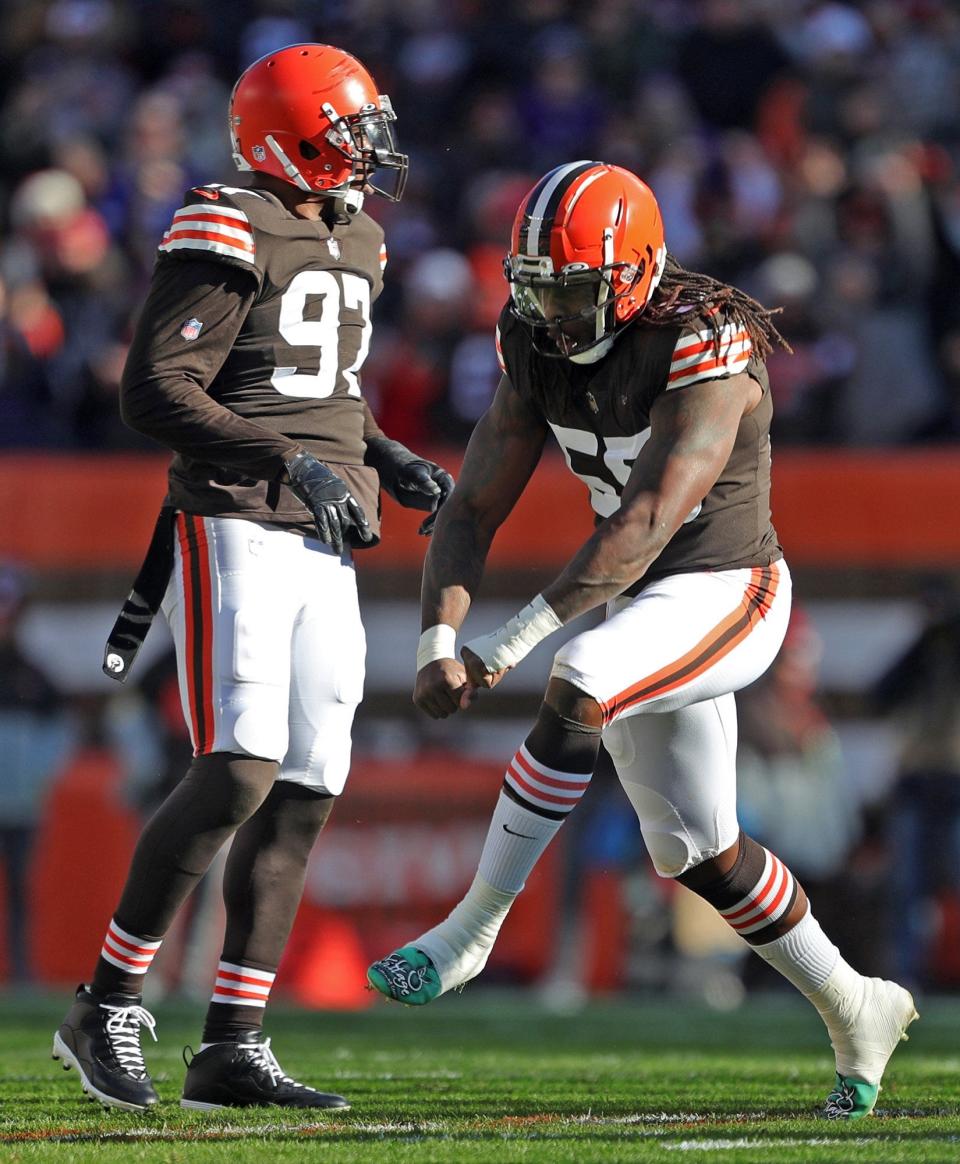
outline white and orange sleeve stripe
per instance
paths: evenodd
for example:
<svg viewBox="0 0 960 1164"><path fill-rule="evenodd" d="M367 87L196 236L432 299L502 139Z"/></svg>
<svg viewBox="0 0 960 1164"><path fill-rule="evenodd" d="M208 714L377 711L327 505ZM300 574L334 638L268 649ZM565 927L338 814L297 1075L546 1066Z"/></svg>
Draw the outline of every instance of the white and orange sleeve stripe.
<svg viewBox="0 0 960 1164"><path fill-rule="evenodd" d="M265 1008L276 974L231 963L221 960L218 964L217 975L211 1001L217 1003Z"/></svg>
<svg viewBox="0 0 960 1164"><path fill-rule="evenodd" d="M712 328L683 333L676 343L668 375L667 389L679 388L695 383L734 375L745 370L752 355L752 343L746 330L732 323L726 323L721 328L718 340Z"/></svg>
<svg viewBox="0 0 960 1164"><path fill-rule="evenodd" d="M176 212L170 228L165 232L159 250L164 253L187 250L216 255L250 264L254 264L256 248L253 229L246 214L238 209L213 203L187 205Z"/></svg>
<svg viewBox="0 0 960 1164"><path fill-rule="evenodd" d="M722 918L742 937L774 924L788 911L795 897L795 880L789 869L773 854L765 849L765 861L763 873L753 890L732 907L719 911Z"/></svg>
<svg viewBox="0 0 960 1164"><path fill-rule="evenodd" d="M505 781L527 806L535 810L552 814L568 814L580 800L590 782L590 773L570 773L552 769L534 758L525 745L521 746L508 766L505 776Z"/></svg>
<svg viewBox="0 0 960 1164"><path fill-rule="evenodd" d="M497 324L495 332L495 347L498 363L502 373L507 376L507 371L503 355L501 341L501 334L499 324Z"/></svg>

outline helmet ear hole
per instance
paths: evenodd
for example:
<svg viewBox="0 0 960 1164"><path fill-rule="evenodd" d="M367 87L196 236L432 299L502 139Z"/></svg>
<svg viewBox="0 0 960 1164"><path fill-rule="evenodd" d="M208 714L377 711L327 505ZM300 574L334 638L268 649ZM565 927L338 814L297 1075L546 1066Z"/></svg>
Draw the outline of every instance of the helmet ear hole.
<svg viewBox="0 0 960 1164"><path fill-rule="evenodd" d="M312 160L319 156L320 151L309 142L302 139L299 143L299 152L302 158L306 160Z"/></svg>

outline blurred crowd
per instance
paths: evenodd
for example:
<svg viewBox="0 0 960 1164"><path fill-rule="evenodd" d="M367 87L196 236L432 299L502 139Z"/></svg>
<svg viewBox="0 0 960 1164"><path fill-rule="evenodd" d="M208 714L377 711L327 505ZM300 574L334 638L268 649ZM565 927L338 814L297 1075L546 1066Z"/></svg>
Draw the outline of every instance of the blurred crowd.
<svg viewBox="0 0 960 1164"><path fill-rule="evenodd" d="M387 431L408 443L462 442L491 397L498 375L491 333L505 293L500 268L517 202L542 171L581 156L628 166L649 181L663 207L668 247L680 262L741 286L782 313L778 324L794 350L771 356L777 441L880 446L960 437L960 10L948 0L856 0L520 0L508 5L445 0L5 0L0 16L0 440L6 448L124 449L149 447L119 422L116 394L131 327L147 286L158 241L188 187L206 181L239 182L229 154L225 111L231 83L245 66L271 49L306 39L332 42L360 56L398 111L400 144L411 156L411 178L402 203L369 205L386 229L389 265L364 387Z"/></svg>

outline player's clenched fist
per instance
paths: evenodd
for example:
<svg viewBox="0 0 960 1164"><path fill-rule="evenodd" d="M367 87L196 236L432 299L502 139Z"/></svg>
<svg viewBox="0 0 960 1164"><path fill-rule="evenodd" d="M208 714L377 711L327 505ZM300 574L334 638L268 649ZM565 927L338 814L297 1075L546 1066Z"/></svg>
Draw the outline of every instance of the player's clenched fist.
<svg viewBox="0 0 960 1164"><path fill-rule="evenodd" d="M372 541L372 535L366 515L344 481L310 453L303 450L287 462L288 485L312 514L320 540L331 546L338 555L343 553L344 539L350 529L355 529L364 542Z"/></svg>
<svg viewBox="0 0 960 1164"><path fill-rule="evenodd" d="M504 676L512 668L508 666L494 671L490 670L486 662L466 644L461 650L468 682L473 689L491 689L497 685Z"/></svg>
<svg viewBox="0 0 960 1164"><path fill-rule="evenodd" d="M433 718L446 718L472 702L477 692L469 685L464 666L454 658L433 660L418 670L413 699L418 708Z"/></svg>

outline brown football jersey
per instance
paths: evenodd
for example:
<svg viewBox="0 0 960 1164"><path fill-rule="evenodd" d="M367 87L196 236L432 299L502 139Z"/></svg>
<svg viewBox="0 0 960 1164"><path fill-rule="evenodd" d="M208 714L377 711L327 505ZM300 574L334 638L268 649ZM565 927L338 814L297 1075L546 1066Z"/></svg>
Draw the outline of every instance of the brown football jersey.
<svg viewBox="0 0 960 1164"><path fill-rule="evenodd" d="M691 513L643 577L625 593L634 594L655 578L673 573L761 566L782 557L770 516L770 424L772 412L769 384L764 364L755 357L748 334L721 314L690 317L677 327L653 327L638 320L619 336L611 353L594 364L582 365L536 353L527 329L512 315L508 305L500 315L497 341L504 373L524 400L545 419L557 439L571 471L585 483L598 522L616 511L634 461L650 434L650 409L663 392L686 389L697 383L747 372L762 387L762 402L740 422L734 448L715 485Z"/></svg>
<svg viewBox="0 0 960 1164"><path fill-rule="evenodd" d="M169 474L169 504L199 515L246 517L314 534L312 517L290 489L278 482L284 458L304 447L342 477L364 509L375 535L379 535L379 481L375 469L364 465L365 436L379 433L361 396L359 373L371 340L370 306L381 291L385 252L381 228L366 214L341 215L333 227L295 216L267 191L210 185L190 190L161 243L150 292L142 310L123 377L120 407L132 424L175 451Z"/></svg>

